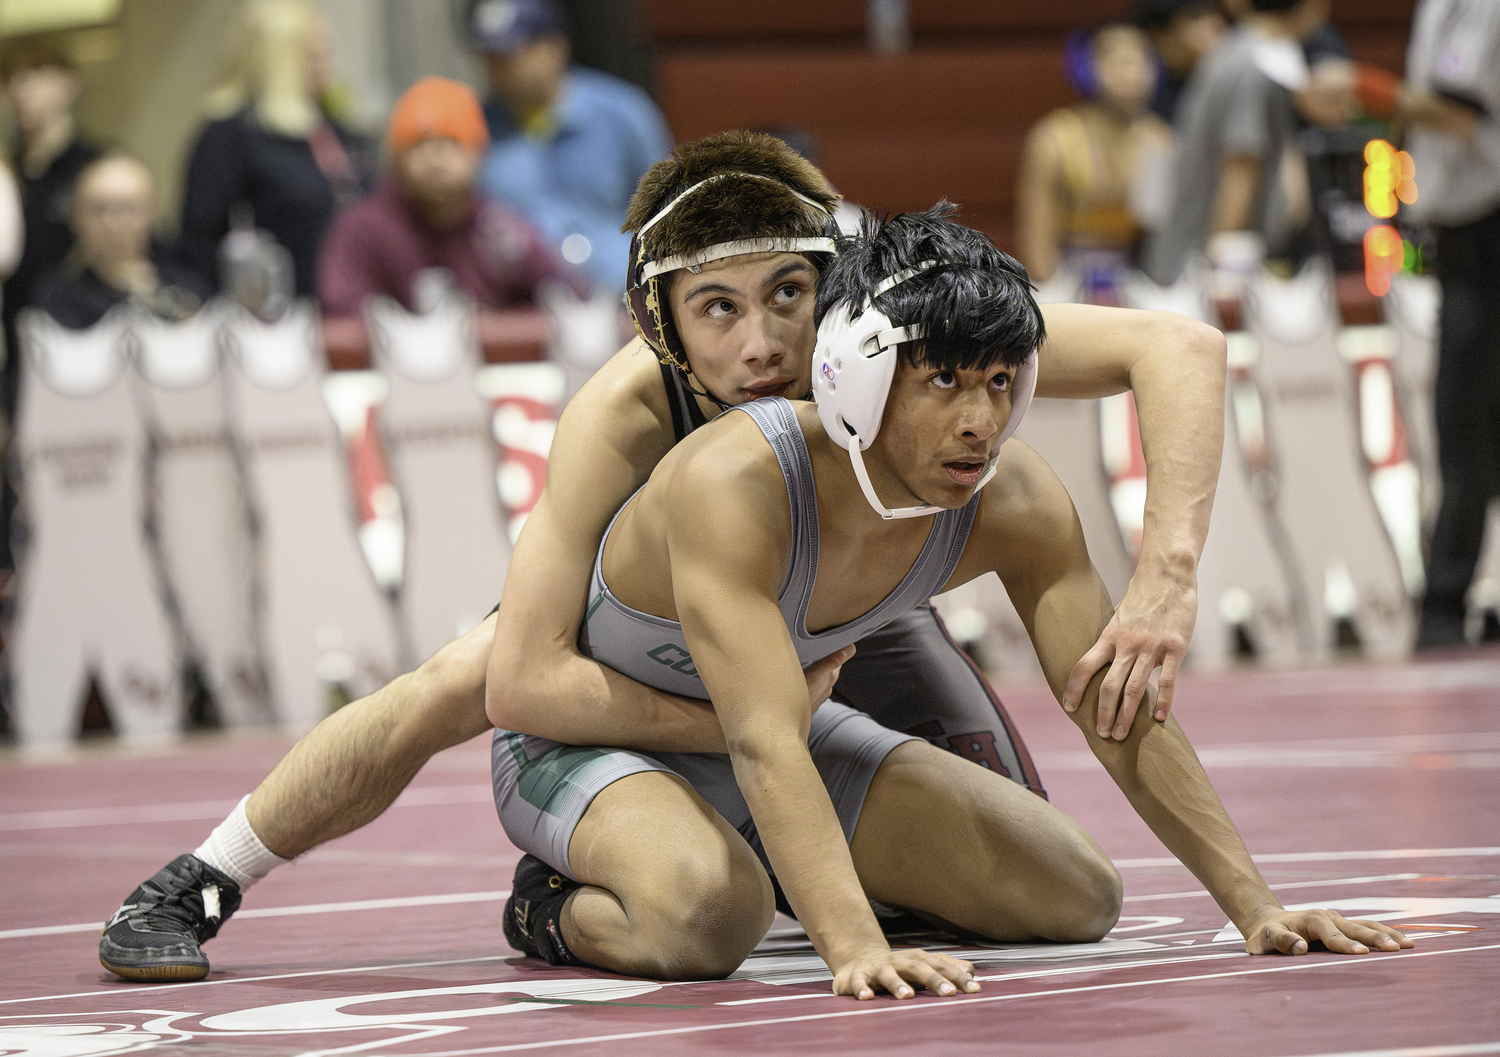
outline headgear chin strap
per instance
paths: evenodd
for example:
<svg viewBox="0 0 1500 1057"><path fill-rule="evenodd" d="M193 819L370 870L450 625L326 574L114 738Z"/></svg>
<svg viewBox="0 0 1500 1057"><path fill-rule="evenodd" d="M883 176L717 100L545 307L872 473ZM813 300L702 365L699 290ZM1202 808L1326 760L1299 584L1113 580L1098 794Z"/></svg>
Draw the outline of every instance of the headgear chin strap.
<svg viewBox="0 0 1500 1057"><path fill-rule="evenodd" d="M834 253L836 248L834 236L766 235L718 243L691 252L681 253L658 260L651 258L643 237L686 199L708 186L730 179L757 180L776 185L806 204L832 224L832 216L821 203L779 180L760 174L736 171L716 174L690 186L673 199L634 234L631 245L631 260L625 302L638 333L661 361L685 373L690 370L684 349L673 323L662 277L682 268L694 270L706 263L737 255L773 252L810 253ZM710 394L701 393L722 407L729 406Z"/></svg>
<svg viewBox="0 0 1500 1057"><path fill-rule="evenodd" d="M853 318L853 306L847 301L829 310L820 324L812 367L813 392L824 428L835 443L849 451L855 475L870 506L885 520L912 518L940 512L944 508L928 505L891 509L882 504L870 481L861 456L878 434L896 365L898 345L925 337L920 326L893 327L890 318L873 306L874 300L894 287L940 264L929 260L891 276L879 283L857 319ZM1038 355L1034 349L1018 368L1011 386L1011 416L995 443L975 490L983 488L995 475L1001 445L1015 432L1034 395Z"/></svg>

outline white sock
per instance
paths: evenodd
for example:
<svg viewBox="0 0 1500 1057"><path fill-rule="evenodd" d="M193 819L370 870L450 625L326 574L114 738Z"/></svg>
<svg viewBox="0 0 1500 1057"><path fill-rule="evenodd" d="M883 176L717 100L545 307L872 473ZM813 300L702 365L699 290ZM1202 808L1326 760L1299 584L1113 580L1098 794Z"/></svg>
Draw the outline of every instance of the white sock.
<svg viewBox="0 0 1500 1057"><path fill-rule="evenodd" d="M275 854L265 847L248 822L245 807L248 797L243 798L226 819L212 831L209 837L194 853L198 858L236 881L242 890L247 889L276 867L291 861Z"/></svg>

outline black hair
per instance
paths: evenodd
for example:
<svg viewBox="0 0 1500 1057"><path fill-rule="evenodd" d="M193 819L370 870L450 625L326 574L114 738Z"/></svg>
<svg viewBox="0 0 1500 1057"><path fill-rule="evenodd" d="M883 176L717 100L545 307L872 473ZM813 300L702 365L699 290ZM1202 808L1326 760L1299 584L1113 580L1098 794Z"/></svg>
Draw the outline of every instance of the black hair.
<svg viewBox="0 0 1500 1057"><path fill-rule="evenodd" d="M1222 9L1217 0L1137 0L1134 11L1134 21L1142 30L1151 31L1165 30L1177 15L1196 15L1208 13L1222 13Z"/></svg>
<svg viewBox="0 0 1500 1057"><path fill-rule="evenodd" d="M1018 367L1045 338L1045 325L1024 266L995 246L988 236L948 219L957 208L945 200L926 211L886 217L867 214L857 235L840 239L834 260L820 273L815 312L818 323L838 304L849 303L854 319L863 313L875 288L890 276L933 260L937 263L880 295L873 304L897 326L922 326L924 339L903 344L897 353L905 363L945 370L986 370L998 363Z"/></svg>

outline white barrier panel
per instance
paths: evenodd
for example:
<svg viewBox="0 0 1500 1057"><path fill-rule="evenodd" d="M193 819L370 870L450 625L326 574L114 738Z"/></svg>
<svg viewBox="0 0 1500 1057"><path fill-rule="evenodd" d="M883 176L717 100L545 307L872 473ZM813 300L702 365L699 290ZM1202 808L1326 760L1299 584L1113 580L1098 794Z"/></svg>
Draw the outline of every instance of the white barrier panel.
<svg viewBox="0 0 1500 1057"><path fill-rule="evenodd" d="M557 405L565 404L597 370L627 343L634 333L622 327L623 308L618 297L602 293L580 300L569 288L546 280L538 288L538 298L551 320L549 351L552 361L563 370L565 381L564 392Z"/></svg>
<svg viewBox="0 0 1500 1057"><path fill-rule="evenodd" d="M256 588L244 470L230 441L225 414L219 338L221 307L212 304L185 322L171 324L141 312L132 318L143 412L152 441L147 476L158 551L185 648L196 659L226 727L272 722L253 601Z"/></svg>
<svg viewBox="0 0 1500 1057"><path fill-rule="evenodd" d="M394 598L403 584L406 544L404 512L400 494L392 480L379 425L379 408L389 394L387 377L372 369L329 372L322 385L324 399L337 424L345 446L356 516L358 542L380 591Z"/></svg>
<svg viewBox="0 0 1500 1057"><path fill-rule="evenodd" d="M1198 610L1189 656L1195 666L1218 667L1236 659L1288 663L1299 655L1299 627L1308 626L1307 603L1283 521L1275 503L1276 469L1266 433L1264 398L1253 376L1258 344L1247 333L1228 333L1228 367L1225 415L1225 443L1208 534L1198 568Z"/></svg>
<svg viewBox="0 0 1500 1057"><path fill-rule="evenodd" d="M507 534L514 543L546 485L548 457L557 426L558 411L564 397L566 382L564 371L553 363L517 363L491 365L481 368L476 377L476 390L491 406L491 430L498 449L499 466L496 472L496 488L507 516Z"/></svg>
<svg viewBox="0 0 1500 1057"><path fill-rule="evenodd" d="M1293 280L1280 280L1264 273L1247 288L1246 325L1260 345L1256 374L1265 397L1269 436L1277 454L1277 502L1298 560L1303 588L1316 615L1312 627L1315 650L1352 645L1346 638L1354 632L1365 651L1373 655L1397 656L1409 650L1413 629L1411 609L1394 554L1372 498L1359 439L1353 372L1336 351L1339 323L1329 264L1315 259Z"/></svg>
<svg viewBox="0 0 1500 1057"><path fill-rule="evenodd" d="M372 299L366 306L372 348L390 387L378 419L388 444L393 479L401 494L406 528L406 562L400 607L419 657L429 656L450 640L476 626L500 599L511 546L492 481L496 471L495 451L488 435L488 410L474 387L479 356L470 304L450 295L425 314L412 315L387 298Z"/></svg>
<svg viewBox="0 0 1500 1057"><path fill-rule="evenodd" d="M1339 334L1338 351L1354 372L1359 443L1368 475L1367 484L1396 559L1407 595L1418 600L1425 589L1425 570L1422 543L1421 475L1408 440L1406 405L1393 372L1393 360L1397 347L1397 337L1388 326L1348 326Z"/></svg>
<svg viewBox="0 0 1500 1057"><path fill-rule="evenodd" d="M1225 439L1209 532L1198 570L1198 611L1189 656L1194 665L1219 666L1234 658L1285 662L1297 656L1296 609L1285 572L1289 566L1272 541L1282 531L1275 515L1255 499L1253 485L1268 482L1262 398L1252 376L1254 349L1230 334L1230 370L1226 380ZM1192 260L1174 285L1161 286L1139 271L1130 272L1120 286L1124 302L1137 309L1174 312L1216 326L1219 317L1208 295L1207 268L1201 259ZM1117 461L1128 471L1124 456L1138 457L1138 433L1134 450L1125 449L1119 438L1131 439L1118 423L1114 428ZM1144 508L1144 492L1128 509ZM1122 494L1116 504L1118 510L1130 496ZM1120 474L1122 484L1129 480L1128 472ZM1129 424L1135 426L1132 403ZM1124 418L1124 404L1115 417Z"/></svg>
<svg viewBox="0 0 1500 1057"><path fill-rule="evenodd" d="M324 369L311 306L297 304L276 324L265 324L240 309L230 312L224 330L231 354L224 358L231 421L242 443L259 529L258 541L265 593L264 630L273 701L282 722L306 730L327 715L331 703L372 692L397 674L398 642L393 606L378 590L356 544L349 477L340 439L321 394Z"/></svg>
<svg viewBox="0 0 1500 1057"><path fill-rule="evenodd" d="M25 492L33 534L19 577L20 587L12 650L16 726L24 744L69 741L78 733L88 675L97 676L116 732L127 737L163 735L180 730L183 720L179 668L172 632L142 533L145 514L142 480L145 434L125 373L123 314L113 313L88 331L69 332L44 315L28 309L19 318L21 352L27 359L14 442L24 468Z"/></svg>

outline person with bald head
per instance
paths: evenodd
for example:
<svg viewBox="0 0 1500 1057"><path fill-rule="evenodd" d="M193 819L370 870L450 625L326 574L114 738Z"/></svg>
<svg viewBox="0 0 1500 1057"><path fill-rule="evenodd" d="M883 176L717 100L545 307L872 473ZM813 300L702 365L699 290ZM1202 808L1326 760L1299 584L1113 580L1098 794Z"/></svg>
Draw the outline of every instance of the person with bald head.
<svg viewBox="0 0 1500 1057"><path fill-rule="evenodd" d="M113 153L91 163L79 174L73 197L71 223L77 243L65 263L40 278L32 302L64 326L78 330L94 325L114 306L130 300L165 318L179 320L195 312L212 291L201 277L178 261L152 237L156 217L153 179L143 163L126 155Z"/></svg>

